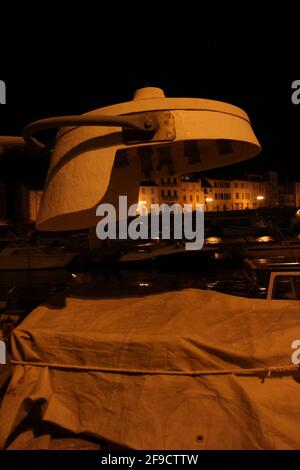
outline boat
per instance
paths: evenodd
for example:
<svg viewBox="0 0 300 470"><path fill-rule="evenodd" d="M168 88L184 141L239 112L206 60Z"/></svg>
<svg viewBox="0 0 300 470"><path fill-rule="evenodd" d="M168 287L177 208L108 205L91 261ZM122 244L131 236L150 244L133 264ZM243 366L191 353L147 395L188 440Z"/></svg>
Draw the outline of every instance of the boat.
<svg viewBox="0 0 300 470"><path fill-rule="evenodd" d="M260 299L285 300L300 300L300 258L279 256L271 258L246 258L243 263L242 276L232 277L224 279L216 279L208 282L206 288L209 290L214 290L222 293L240 297L244 297Z"/></svg>
<svg viewBox="0 0 300 470"><path fill-rule="evenodd" d="M243 274L250 284L250 288L249 293L251 297L272 299L279 300L300 300L300 259L290 258L278 257L276 258L244 259Z"/></svg>
<svg viewBox="0 0 300 470"><path fill-rule="evenodd" d="M184 255L190 257L191 253L195 256L197 253L199 257L205 256L209 256L215 252L215 248L208 244L204 246L201 250L186 250L185 244L180 242L181 241L177 241L172 244L165 245L159 246L155 246L150 243L145 243L144 245L140 245L136 251L123 254L118 261L121 263L130 262L162 259L164 257L173 257L179 255Z"/></svg>
<svg viewBox="0 0 300 470"><path fill-rule="evenodd" d="M292 344L299 336L300 322L298 302L292 301L262 301L258 299L245 299L204 290L190 288L141 296L121 296L118 290L104 298L92 298L68 293L64 308L45 305L36 307L12 333L12 379L1 405L1 422L8 424L0 426L0 448L8 450L51 449L55 438L62 438L60 449L67 449L67 440L72 436L93 439L107 449L173 449L202 451L231 449L295 449L300 447L300 436L295 430L298 424L291 418L300 414L300 401L298 391L299 366L292 362Z"/></svg>
<svg viewBox="0 0 300 470"><path fill-rule="evenodd" d="M63 249L49 249L49 247L33 246L14 246L8 245L0 251L0 271L9 270L27 270L50 269L64 268L75 258L76 254L74 253L67 253L63 251Z"/></svg>
<svg viewBox="0 0 300 470"><path fill-rule="evenodd" d="M225 236L237 236L254 235L258 236L261 232L264 227L260 227L256 226L255 227L251 226L228 225L227 225L220 225L221 230Z"/></svg>
<svg viewBox="0 0 300 470"><path fill-rule="evenodd" d="M300 257L300 243L296 241L295 242L267 243L262 243L258 245L247 247L244 253L245 258L273 258L281 256L282 257Z"/></svg>

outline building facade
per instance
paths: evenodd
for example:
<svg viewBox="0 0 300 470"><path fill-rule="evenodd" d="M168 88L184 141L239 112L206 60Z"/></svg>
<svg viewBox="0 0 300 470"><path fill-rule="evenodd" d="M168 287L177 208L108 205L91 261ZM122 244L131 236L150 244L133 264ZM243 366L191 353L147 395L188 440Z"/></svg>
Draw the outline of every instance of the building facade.
<svg viewBox="0 0 300 470"><path fill-rule="evenodd" d="M254 209L265 206L266 190L263 180L236 180L223 180L207 178L204 186L205 210L210 211L220 211L237 210Z"/></svg>
<svg viewBox="0 0 300 470"><path fill-rule="evenodd" d="M182 176L180 181L178 190L179 196L179 201L178 201L181 205L188 204L192 205L192 210L196 209L197 204L205 204L204 197L204 191L201 184L201 180L188 176Z"/></svg>
<svg viewBox="0 0 300 470"><path fill-rule="evenodd" d="M266 199L266 206L271 207L277 207L279 204L279 188L278 175L275 171L270 171L265 174Z"/></svg>
<svg viewBox="0 0 300 470"><path fill-rule="evenodd" d="M173 177L163 178L156 182L155 181L142 183L139 190L138 211L140 214L142 205L147 207L148 212L151 212L151 204L166 204L170 206L174 204L179 204L183 207L186 203L192 206L192 210L195 210L197 204L204 204L204 192L201 186L201 180L188 176L184 176L180 178Z"/></svg>
<svg viewBox="0 0 300 470"><path fill-rule="evenodd" d="M296 183L294 182L289 181L288 179L284 179L279 185L279 206L282 207L295 207L296 205L296 193L295 189L296 187Z"/></svg>
<svg viewBox="0 0 300 470"><path fill-rule="evenodd" d="M35 223L37 219L38 214L43 191L41 190L34 190L26 188L24 185L20 185L18 189L19 210L17 215L19 220L23 222L30 223Z"/></svg>
<svg viewBox="0 0 300 470"><path fill-rule="evenodd" d="M164 178L157 181L149 181L142 183L139 190L138 213L142 212L141 208L144 204L150 213L152 204L163 204L172 205L176 203L182 205L191 204L194 211L197 204L203 204L206 211L225 211L255 209L263 207L293 207L300 208L300 182L290 182L285 180L279 184L277 173L270 172L263 176L259 175L249 175L248 179L234 179L230 180L206 178L197 179L191 176L173 177ZM23 219L32 222L36 221L42 195L42 190L29 190L24 188L24 214ZM5 214L4 208L2 212L4 218Z"/></svg>
<svg viewBox="0 0 300 470"><path fill-rule="evenodd" d="M36 222L38 213L39 211L41 200L43 191L39 190L28 190L27 197L28 222Z"/></svg>

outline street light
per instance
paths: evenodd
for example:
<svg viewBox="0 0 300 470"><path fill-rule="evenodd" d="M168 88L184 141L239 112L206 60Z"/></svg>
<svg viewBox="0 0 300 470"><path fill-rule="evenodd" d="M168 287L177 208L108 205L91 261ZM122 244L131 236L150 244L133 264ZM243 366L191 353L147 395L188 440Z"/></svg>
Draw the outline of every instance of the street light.
<svg viewBox="0 0 300 470"><path fill-rule="evenodd" d="M257 196L257 200L261 201L259 200L264 200L264 196L260 195Z"/></svg>
<svg viewBox="0 0 300 470"><path fill-rule="evenodd" d="M208 203L213 201L214 200L210 197L205 197L205 209L207 212L208 208Z"/></svg>
<svg viewBox="0 0 300 470"><path fill-rule="evenodd" d="M248 116L243 110L227 103L203 99L185 98L166 98L162 89L148 87L136 91L132 101L118 104L95 110L80 116L65 116L41 120L28 125L23 131L23 140L19 138L15 145L22 145L45 151L45 146L32 135L39 131L55 127L59 128L55 143L37 221L37 229L50 231L80 229L95 226L98 221L95 210L100 203L109 203L117 207L119 195L127 195L129 206L137 201L140 183L146 180L174 177L189 173L222 167L248 159L258 154L261 148L252 129ZM3 138L1 145L11 145L11 138Z"/></svg>

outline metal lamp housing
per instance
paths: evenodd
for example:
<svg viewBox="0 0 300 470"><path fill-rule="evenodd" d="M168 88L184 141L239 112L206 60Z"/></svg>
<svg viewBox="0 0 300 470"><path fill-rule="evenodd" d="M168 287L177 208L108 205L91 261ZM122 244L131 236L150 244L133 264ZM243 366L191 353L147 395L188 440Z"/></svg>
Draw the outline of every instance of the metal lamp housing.
<svg viewBox="0 0 300 470"><path fill-rule="evenodd" d="M261 147L253 131L247 114L239 108L226 103L204 99L182 98L166 98L162 90L157 88L148 87L136 91L132 101L106 107L87 113L82 116L119 116L131 119L137 119L144 123L145 132L125 129L121 127L100 126L82 126L62 127L58 133L45 186L37 223L37 229L49 231L68 230L92 227L97 223L96 208L101 203L111 203L117 207L119 195L128 195L128 205L137 202L140 182L222 167L251 158L260 152ZM155 122L155 129L151 133L147 127L152 128Z"/></svg>

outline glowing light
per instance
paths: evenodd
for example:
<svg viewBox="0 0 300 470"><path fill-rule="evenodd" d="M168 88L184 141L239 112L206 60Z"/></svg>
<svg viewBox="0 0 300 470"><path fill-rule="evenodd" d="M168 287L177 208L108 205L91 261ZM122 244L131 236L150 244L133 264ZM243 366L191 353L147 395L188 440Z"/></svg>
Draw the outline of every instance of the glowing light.
<svg viewBox="0 0 300 470"><path fill-rule="evenodd" d="M227 259L230 255L229 255L226 253L214 253L214 259L219 260Z"/></svg>
<svg viewBox="0 0 300 470"><path fill-rule="evenodd" d="M267 243L273 241L272 237L268 236L260 236L262 237L258 237L257 240L258 242L263 243Z"/></svg>
<svg viewBox="0 0 300 470"><path fill-rule="evenodd" d="M264 200L264 196L260 195L258 195L257 198L257 200Z"/></svg>
<svg viewBox="0 0 300 470"><path fill-rule="evenodd" d="M222 242L222 239L219 237L209 237L205 239L205 243L210 244L217 244Z"/></svg>
<svg viewBox="0 0 300 470"><path fill-rule="evenodd" d="M142 215L143 213L143 212L147 211L147 204L146 200L139 200L138 202L138 206L136 210L136 212L138 215Z"/></svg>

